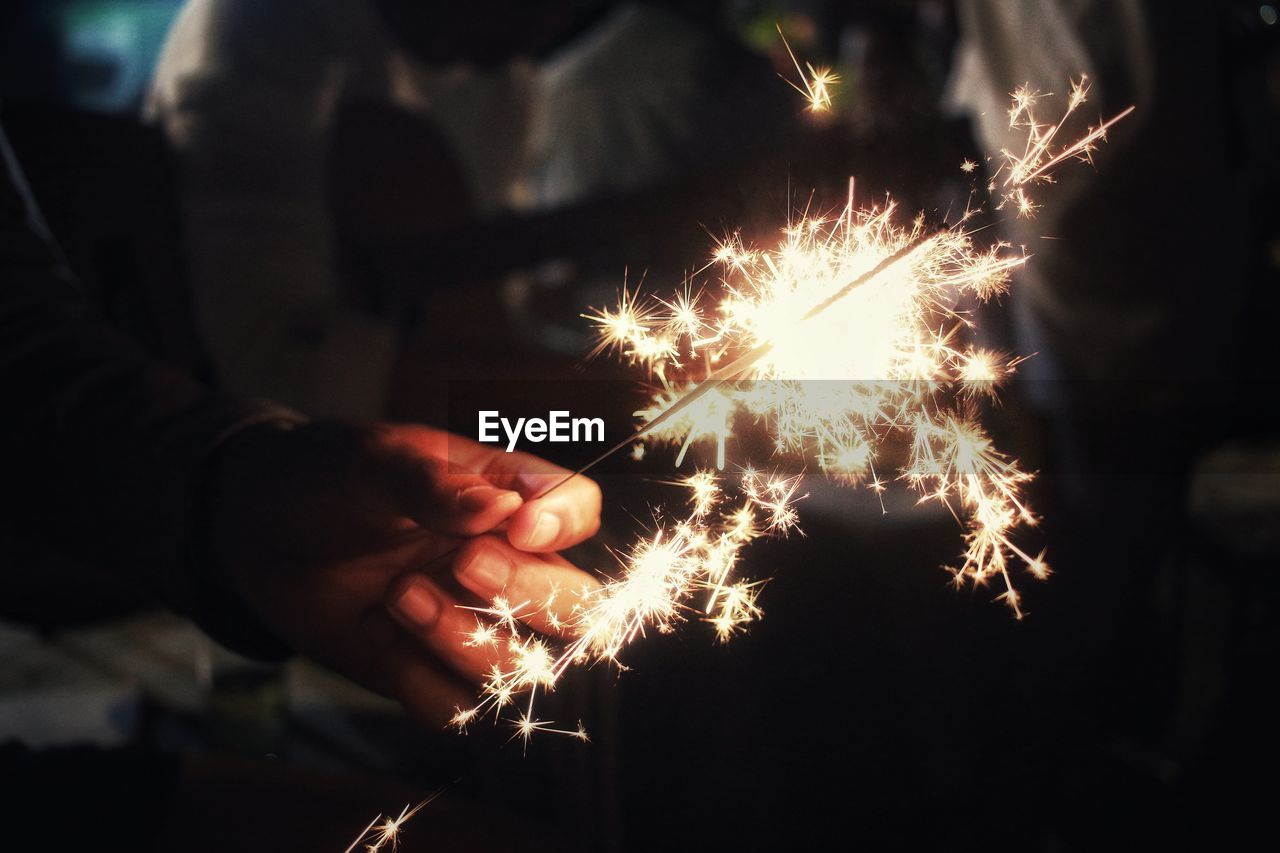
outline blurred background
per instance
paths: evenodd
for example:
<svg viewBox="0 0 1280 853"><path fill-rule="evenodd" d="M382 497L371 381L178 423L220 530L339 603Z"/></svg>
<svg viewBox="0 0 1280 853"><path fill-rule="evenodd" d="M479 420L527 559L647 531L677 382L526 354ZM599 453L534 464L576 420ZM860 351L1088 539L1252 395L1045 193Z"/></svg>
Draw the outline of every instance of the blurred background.
<svg viewBox="0 0 1280 853"><path fill-rule="evenodd" d="M1273 832L1276 743L1270 703L1280 552L1280 444L1274 422L1273 322L1280 307L1279 13L1273 4L940 0L654 3L605 2L421 4L398 0L14 0L0 12L0 117L66 260L112 319L161 356L230 391L271 397L313 415L447 422L451 386L484 380L541 379L626 423L636 405L621 367L595 358L584 309L614 303L624 282L666 293L704 263L717 236L767 241L791 211L841 206L853 176L862 200L892 192L902 208L935 218L984 195L983 171L1001 144L1009 93L1020 84L1062 94L1069 76L1091 75L1090 119L1138 105L1089 165L1067 168L1033 221L991 215L974 223L1034 256L1006 299L977 307L983 346L1035 355L985 417L1002 445L1040 475L1030 492L1055 575L1045 584L1023 583L1028 618L1016 622L988 589L956 591L941 570L961 549L961 529L947 512L814 481L802 510L804 537L752 546L745 571L771 579L761 599L767 618L725 647L697 625L635 645L625 673L590 671L555 697L593 733L591 745L536 739L525 754L500 731L460 736L416 728L396 707L302 660L271 667L234 656L149 599L59 564L13 529L0 531L6 586L0 605L0 740L38 749L198 755L208 770L181 803L142 782L121 786L120 800L195 826L241 825L263 849L300 849L296 822L315 822L339 851L372 815L444 786L447 794L406 827L406 844L486 849L514 836L530 847L590 850L884 848L1207 849L1261 842ZM602 475L608 523L587 559L608 566L605 546L627 543L647 505L670 496L653 459L635 472ZM778 27L800 57L840 74L830 114L806 113ZM152 778L144 760L109 769L123 780Z"/></svg>

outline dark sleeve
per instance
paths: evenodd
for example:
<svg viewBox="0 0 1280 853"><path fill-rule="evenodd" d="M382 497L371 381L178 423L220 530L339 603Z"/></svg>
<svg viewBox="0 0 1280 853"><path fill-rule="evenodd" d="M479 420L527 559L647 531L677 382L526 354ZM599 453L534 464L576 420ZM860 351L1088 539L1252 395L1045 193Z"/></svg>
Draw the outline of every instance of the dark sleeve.
<svg viewBox="0 0 1280 853"><path fill-rule="evenodd" d="M177 369L158 362L95 313L62 263L29 196L7 142L0 129L0 399L0 441L2 512L0 522L89 566L153 589L171 606L208 624L208 602L199 579L189 570L194 498L202 466L220 444L251 425L298 421L294 413L268 404L217 395Z"/></svg>

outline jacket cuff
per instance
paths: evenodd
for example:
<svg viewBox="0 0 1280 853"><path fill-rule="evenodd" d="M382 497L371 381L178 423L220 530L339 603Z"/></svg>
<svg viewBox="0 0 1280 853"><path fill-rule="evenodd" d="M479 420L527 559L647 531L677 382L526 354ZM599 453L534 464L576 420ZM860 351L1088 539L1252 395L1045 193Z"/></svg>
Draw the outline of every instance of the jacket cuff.
<svg viewBox="0 0 1280 853"><path fill-rule="evenodd" d="M188 481L185 523L181 526L183 539L179 559L169 562L174 569L161 579L161 591L170 606L192 619L209 635L228 649L248 657L264 660L281 660L293 653L289 646L274 636L233 592L217 581L209 557L212 551L207 524L212 481L218 466L221 452L228 444L248 433L260 430L288 431L306 422L306 418L294 411L269 403L246 401L232 405L240 410L237 417L226 419L231 410L222 410L222 426L204 434L212 435Z"/></svg>

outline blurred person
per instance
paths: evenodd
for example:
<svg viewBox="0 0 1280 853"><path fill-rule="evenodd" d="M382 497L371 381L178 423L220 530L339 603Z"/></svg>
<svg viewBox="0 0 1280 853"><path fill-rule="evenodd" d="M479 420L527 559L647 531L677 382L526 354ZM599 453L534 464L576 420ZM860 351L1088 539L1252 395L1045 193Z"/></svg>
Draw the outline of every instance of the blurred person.
<svg viewBox="0 0 1280 853"><path fill-rule="evenodd" d="M178 16L159 62L145 112L164 129L180 157L190 274L197 320L222 382L231 390L268 396L312 414L373 417L384 412L396 349L395 310L361 311L347 286L363 274L345 262L341 230L359 242L411 241L431 229L515 209L543 210L605 193L631 190L724 157L754 124L744 107L760 99L754 76L742 73L744 53L677 5L593 1L533 4L496 0L440 6L393 0L258 3L251 0L190 0ZM359 281L366 294L388 285Z"/></svg>
<svg viewBox="0 0 1280 853"><path fill-rule="evenodd" d="M1017 350L1038 355L1020 368L1023 390L1034 406L1055 418L1074 462L1091 467L1117 462L1125 449L1158 458L1172 441L1205 439L1195 431L1215 403L1203 393L1208 382L1225 388L1240 360L1236 340L1248 283L1241 263L1244 207L1235 193L1219 42L1222 12L1215 4L1168 4L1131 0L963 0L958 4L959 34L948 100L970 117L983 150L995 154L1022 132L1009 128L1010 94L1024 86L1047 95L1039 110L1043 121L1056 118L1071 83L1086 74L1091 91L1077 128L1136 104L1137 110L1109 132L1105 153L1091 168L1062 170L1053 188L1033 194L1040 207L1030 218L1008 213L999 225L1006 237L1036 257L1020 271L1012 295ZM1135 443L1133 433L1164 417L1178 422L1178 430L1160 430ZM1206 213L1171 216L1193 203Z"/></svg>
<svg viewBox="0 0 1280 853"><path fill-rule="evenodd" d="M1033 257L1011 290L1016 348L1037 355L1022 367L1021 396L1045 419L1055 439L1048 465L1059 505L1045 514L1073 531L1058 559L1088 589L1075 613L1088 616L1089 631L1061 638L1062 647L1089 644L1088 672L1106 686L1081 704L1080 717L1102 720L1099 753L1115 770L1061 783L1058 833L1089 847L1103 830L1117 846L1244 847L1268 836L1266 785L1252 776L1276 757L1262 685L1271 660L1257 651L1275 646L1275 569L1280 492L1268 328L1277 311L1275 246L1280 52L1274 7L1252 3L1167 3L1144 0L960 0L960 38L950 86L952 103L969 115L984 149L995 153L1009 143L1009 95L1021 87L1059 95L1043 101L1041 121L1055 120L1071 81L1087 74L1091 88L1082 123L1137 108L1112 130L1094 168L1063 170L1058 185L1034 196L1041 207L1030 219L1007 213L998 227Z"/></svg>
<svg viewBox="0 0 1280 853"><path fill-rule="evenodd" d="M549 56L538 66L524 167L513 193L518 206L544 209L579 203L600 196L615 196L685 174L713 172L762 152L777 140L793 110L770 65L717 31L714 3L699 7L676 3L622 3L570 43Z"/></svg>
<svg viewBox="0 0 1280 853"><path fill-rule="evenodd" d="M531 73L526 63L459 68L454 50L488 48L493 42L479 38L481 25L510 23L492 38L520 39L522 27L543 18L543 13L512 3L486 2L430 9L435 26L457 42L383 16L383 8L409 4L362 2L253 2L249 0L191 0L177 17L158 63L145 112L166 131L179 156L189 271L197 322L222 384L231 390L273 397L311 414L373 417L382 413L396 350L395 320L356 310L341 287L328 183L330 144L344 105L393 105L431 119L448 141L429 152L430 182L457 184L456 168L467 168L467 202L490 211L500 205L514 158L510 141L521 137ZM428 50L439 51L430 65L417 63L400 45L411 34L423 39Z"/></svg>
<svg viewBox="0 0 1280 853"><path fill-rule="evenodd" d="M593 535L599 526L600 492L593 482L578 476L543 498L538 495L568 472L532 456L504 453L426 427L313 421L274 403L217 394L158 361L99 319L61 263L0 132L0 386L9 409L0 431L6 447L3 524L26 539L78 558L91 570L111 574L119 583L147 586L227 646L258 658L302 653L401 703L420 720L439 724L470 697L469 688L500 658L461 642L475 618L455 605L501 593L532 598L560 588L565 606L597 582L556 553ZM67 803L37 783L66 787L65 773L39 773L39 757L8 746L0 752L6 783L19 786L0 802L9 841L28 833L55 845L91 828L66 815ZM107 818L124 795L113 783L126 766L141 774L146 791L161 794L156 761L145 759L100 768L103 800L92 799L94 773L73 774L78 810Z"/></svg>

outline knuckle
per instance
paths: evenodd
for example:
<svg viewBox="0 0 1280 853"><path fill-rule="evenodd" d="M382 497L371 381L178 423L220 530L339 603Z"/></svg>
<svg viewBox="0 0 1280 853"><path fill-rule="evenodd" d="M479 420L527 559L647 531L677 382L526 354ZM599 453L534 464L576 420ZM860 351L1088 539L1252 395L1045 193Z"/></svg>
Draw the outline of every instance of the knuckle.
<svg viewBox="0 0 1280 853"><path fill-rule="evenodd" d="M415 582L415 574L412 572L407 572L395 578L387 586L383 598L385 604L392 605L408 590L409 586Z"/></svg>
<svg viewBox="0 0 1280 853"><path fill-rule="evenodd" d="M452 569L454 576L459 578L476 559L497 545L497 538L487 534L476 536L470 539L461 546L453 558Z"/></svg>

